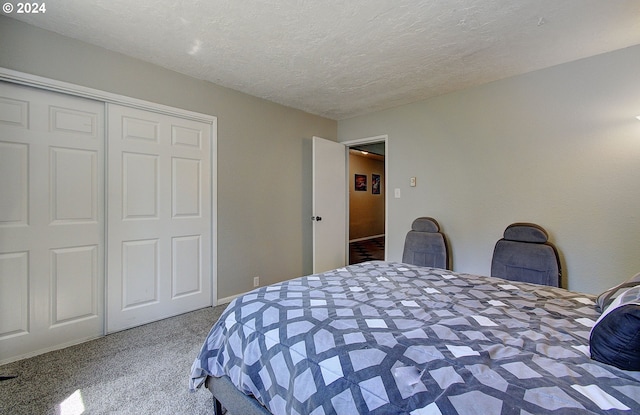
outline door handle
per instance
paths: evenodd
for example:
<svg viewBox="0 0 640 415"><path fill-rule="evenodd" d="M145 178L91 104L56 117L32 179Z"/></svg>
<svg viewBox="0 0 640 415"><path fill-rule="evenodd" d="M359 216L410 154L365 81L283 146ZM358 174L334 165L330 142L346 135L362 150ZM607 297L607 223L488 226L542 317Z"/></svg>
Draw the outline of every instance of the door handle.
<svg viewBox="0 0 640 415"><path fill-rule="evenodd" d="M322 219L322 217L318 216L312 216L312 221L321 221Z"/></svg>

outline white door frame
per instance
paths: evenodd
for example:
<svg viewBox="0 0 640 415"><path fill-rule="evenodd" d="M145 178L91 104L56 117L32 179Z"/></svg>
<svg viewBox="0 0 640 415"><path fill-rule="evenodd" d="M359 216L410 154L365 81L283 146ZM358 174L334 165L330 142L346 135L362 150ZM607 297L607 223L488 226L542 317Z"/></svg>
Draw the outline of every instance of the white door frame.
<svg viewBox="0 0 640 415"><path fill-rule="evenodd" d="M85 98L91 99L108 103L112 103L159 113L207 123L211 124L211 173L217 172L217 117L209 115L172 107L121 95L34 75L0 67L0 81L13 83ZM217 177L212 177L211 182L211 280L213 306L217 305L217 191ZM105 251L105 258L109 254ZM105 227L108 225L105 218ZM105 269L103 275L107 275ZM106 285L104 291L106 296ZM107 187L105 184L105 192Z"/></svg>
<svg viewBox="0 0 640 415"><path fill-rule="evenodd" d="M384 259L387 260L388 256L388 240L389 236L388 229L388 210L389 193L387 185L389 181L388 177L389 171L388 134L376 136L340 142L345 145L347 153L351 147L352 147L364 144L368 144L384 142L385 150L384 170L385 168L384 181L385 205L385 242ZM347 194L346 223L348 227L350 222L349 211L349 195ZM349 157L346 157L346 164L347 173L349 170ZM348 234L347 236L347 246L348 244Z"/></svg>

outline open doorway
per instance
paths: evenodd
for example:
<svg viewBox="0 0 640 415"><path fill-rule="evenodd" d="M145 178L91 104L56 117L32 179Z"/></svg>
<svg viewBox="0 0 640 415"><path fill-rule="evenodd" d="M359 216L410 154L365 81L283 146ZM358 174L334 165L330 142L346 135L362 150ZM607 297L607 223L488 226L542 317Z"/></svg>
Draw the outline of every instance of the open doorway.
<svg viewBox="0 0 640 415"><path fill-rule="evenodd" d="M373 260L384 260L386 244L386 214L387 206L386 183L386 137L376 137L371 139L359 140L357 142L345 143L349 147L348 162L349 167L348 224L349 254L349 264L353 264Z"/></svg>

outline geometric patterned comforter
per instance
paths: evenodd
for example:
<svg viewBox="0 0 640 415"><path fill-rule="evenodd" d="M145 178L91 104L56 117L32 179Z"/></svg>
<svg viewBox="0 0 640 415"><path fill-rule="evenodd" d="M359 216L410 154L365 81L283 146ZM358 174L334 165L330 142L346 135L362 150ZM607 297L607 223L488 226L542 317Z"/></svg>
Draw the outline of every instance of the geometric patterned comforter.
<svg viewBox="0 0 640 415"><path fill-rule="evenodd" d="M594 306L594 296L555 288L398 263L375 261L299 278L260 288L235 299L213 327L192 367L190 387L193 391L201 386L207 376L228 376L241 391L256 398L274 414L445 414L640 414L640 373L625 371L591 360L588 343L590 330L599 315Z"/></svg>

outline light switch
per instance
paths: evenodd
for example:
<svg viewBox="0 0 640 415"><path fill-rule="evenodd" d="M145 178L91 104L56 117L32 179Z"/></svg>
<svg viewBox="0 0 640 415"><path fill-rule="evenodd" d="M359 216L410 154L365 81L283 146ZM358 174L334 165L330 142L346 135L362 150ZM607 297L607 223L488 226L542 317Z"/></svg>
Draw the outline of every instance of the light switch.
<svg viewBox="0 0 640 415"><path fill-rule="evenodd" d="M410 180L410 185L411 187L415 187L416 185L416 177L411 177Z"/></svg>
<svg viewBox="0 0 640 415"><path fill-rule="evenodd" d="M395 188L394 190L394 194L395 198L399 198L401 197L400 188Z"/></svg>

